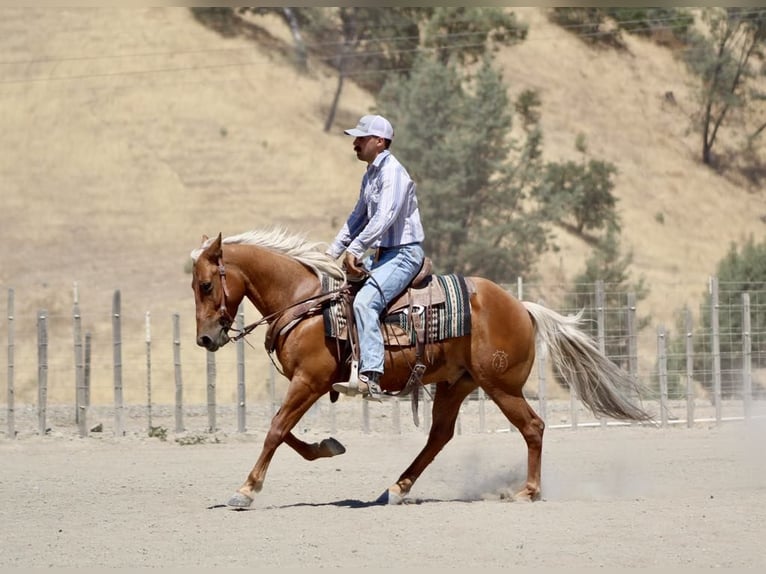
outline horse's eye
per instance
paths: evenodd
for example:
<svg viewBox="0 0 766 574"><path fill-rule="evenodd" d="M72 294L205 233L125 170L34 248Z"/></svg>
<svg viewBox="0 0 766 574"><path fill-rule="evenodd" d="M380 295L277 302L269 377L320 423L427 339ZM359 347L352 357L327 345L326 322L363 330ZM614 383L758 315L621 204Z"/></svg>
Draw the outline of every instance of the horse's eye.
<svg viewBox="0 0 766 574"><path fill-rule="evenodd" d="M199 285L200 292L206 295L210 294L212 291L212 283L210 282L204 282Z"/></svg>

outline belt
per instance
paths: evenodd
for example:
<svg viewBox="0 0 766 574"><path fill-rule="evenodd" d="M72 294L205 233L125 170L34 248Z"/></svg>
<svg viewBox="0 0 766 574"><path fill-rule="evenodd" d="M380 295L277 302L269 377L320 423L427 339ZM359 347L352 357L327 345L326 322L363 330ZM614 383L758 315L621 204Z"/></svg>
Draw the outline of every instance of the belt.
<svg viewBox="0 0 766 574"><path fill-rule="evenodd" d="M410 246L413 245L418 245L421 243L419 242L409 242L411 243L402 244L394 246L380 247L379 246L378 251L383 252Z"/></svg>
<svg viewBox="0 0 766 574"><path fill-rule="evenodd" d="M376 249L375 254L374 261L378 261L383 253L385 253L389 251L396 250L406 247L414 245L420 245L420 242L409 242L411 243L402 244L394 246L380 247Z"/></svg>

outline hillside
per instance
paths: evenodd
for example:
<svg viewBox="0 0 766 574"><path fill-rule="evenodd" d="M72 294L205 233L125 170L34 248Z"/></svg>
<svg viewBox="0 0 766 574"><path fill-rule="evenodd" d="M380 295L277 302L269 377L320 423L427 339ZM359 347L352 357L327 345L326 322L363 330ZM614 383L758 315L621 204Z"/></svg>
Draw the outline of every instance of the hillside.
<svg viewBox="0 0 766 574"><path fill-rule="evenodd" d="M183 320L185 352L199 362L204 354L193 346L193 302L184 265L203 234L233 234L256 227L283 225L316 240L329 240L353 204L362 168L342 131L375 104L371 96L347 81L333 131L321 129L335 89L335 74L315 63L305 75L290 66L290 34L277 19L260 19L240 36L226 38L203 26L184 8L58 9L0 8L0 171L2 175L0 223L0 282L4 309L7 288L16 290L17 330L33 334L36 309L49 309L62 336L71 339L69 316L76 282L87 328L108 339L113 290L120 289L126 318L140 326L146 311L165 329L173 312ZM542 8L517 8L520 18L530 24L530 39L497 55L512 95L528 87L541 91L547 159L571 158L576 134L585 133L592 155L618 165L616 193L623 225L623 247L634 252L634 277L643 276L652 292L640 311L665 324L684 303L696 305L710 275L732 241L763 236L764 198L713 174L697 162L697 139L687 128L693 97L686 72L667 49L630 37L628 53L595 50L546 21ZM576 238L560 233L561 253L545 255L538 269L545 281L563 282L581 269L588 247ZM266 361L256 334L251 353ZM102 368L106 378L111 357L105 351ZM71 349L63 349L61 362L70 361ZM663 98L669 90L675 95L675 106ZM137 358L143 350L138 340L132 352ZM34 348L19 351L33 357Z"/></svg>
<svg viewBox="0 0 766 574"><path fill-rule="evenodd" d="M623 248L634 252L634 276L644 276L652 291L645 305L658 320L669 321L673 310L696 301L705 290L706 281L732 241L739 241L751 234L759 241L765 232L761 218L766 212L764 195L743 189L720 177L699 163L699 136L690 132L688 117L696 104L692 81L681 62L674 59L670 51L647 41L627 36L628 54L588 48L581 41L546 21L540 9L519 9L532 28L529 41L513 49L502 65L513 89L535 88L541 91L544 104L543 121L547 152L552 158L572 156L575 134L585 133L591 155L618 165L615 193L623 226ZM583 245L573 236L560 235L563 252L546 258L540 271L552 279L558 264L563 280L582 268ZM666 100L665 93L673 92L674 104Z"/></svg>

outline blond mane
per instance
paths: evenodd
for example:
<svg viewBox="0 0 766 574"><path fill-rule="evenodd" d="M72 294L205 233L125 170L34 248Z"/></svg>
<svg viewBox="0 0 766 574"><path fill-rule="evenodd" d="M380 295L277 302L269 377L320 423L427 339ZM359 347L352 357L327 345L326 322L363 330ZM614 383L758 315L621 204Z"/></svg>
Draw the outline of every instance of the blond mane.
<svg viewBox="0 0 766 574"><path fill-rule="evenodd" d="M222 243L227 244L238 244L255 245L284 254L298 261L310 269L319 277L325 274L345 281L345 273L338 263L325 254L327 243L307 241L304 234L290 234L283 228L274 228L270 230L253 230L232 236L223 238ZM209 238L200 247L191 251L191 257L195 262L204 250L213 242L215 238Z"/></svg>

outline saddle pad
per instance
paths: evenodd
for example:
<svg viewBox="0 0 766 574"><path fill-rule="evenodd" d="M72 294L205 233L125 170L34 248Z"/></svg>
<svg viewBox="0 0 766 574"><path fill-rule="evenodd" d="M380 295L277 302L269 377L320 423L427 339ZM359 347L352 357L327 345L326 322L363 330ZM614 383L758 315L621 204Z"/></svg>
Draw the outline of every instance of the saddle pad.
<svg viewBox="0 0 766 574"><path fill-rule="evenodd" d="M439 341L471 334L470 291L463 276L454 274L433 276L444 290L444 302L432 306L429 312L429 323L427 327L427 341ZM400 346L405 342L414 346L418 340L415 326L406 309L384 316L382 321L386 342ZM326 336L345 340L347 336L346 316L342 301L334 301L323 309L325 332ZM337 279L327 276L322 276L322 291L329 291L340 287L340 283ZM424 315L419 314L419 320ZM401 341L403 335L406 341Z"/></svg>

